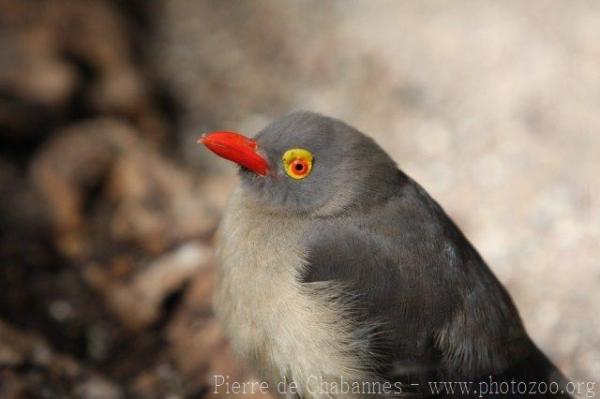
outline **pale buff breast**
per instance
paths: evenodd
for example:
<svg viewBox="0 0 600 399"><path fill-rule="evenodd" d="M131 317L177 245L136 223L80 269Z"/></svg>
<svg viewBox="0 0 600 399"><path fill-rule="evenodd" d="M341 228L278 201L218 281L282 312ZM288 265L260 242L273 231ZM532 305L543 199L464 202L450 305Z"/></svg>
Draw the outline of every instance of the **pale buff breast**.
<svg viewBox="0 0 600 399"><path fill-rule="evenodd" d="M304 266L305 250L299 242L309 227L307 219L277 216L260 211L239 187L231 197L218 233L218 256L220 263L220 275L215 297L215 310L236 352L243 357L262 379L274 384L284 376L289 380L293 379L303 390L305 397L319 397L325 395L308 394L319 391L314 385L319 377L329 380L343 379L356 381L368 378L364 371L367 360L363 352L364 343L353 337L352 332L356 327L351 325L342 313L348 309L339 298L339 289L331 284L302 284L296 279Z"/></svg>

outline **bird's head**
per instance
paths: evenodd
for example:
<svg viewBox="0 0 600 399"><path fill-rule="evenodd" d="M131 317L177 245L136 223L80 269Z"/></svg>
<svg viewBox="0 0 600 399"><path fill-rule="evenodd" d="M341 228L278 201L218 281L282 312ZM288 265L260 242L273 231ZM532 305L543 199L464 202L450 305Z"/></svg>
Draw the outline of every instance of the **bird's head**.
<svg viewBox="0 0 600 399"><path fill-rule="evenodd" d="M204 135L198 140L216 154L240 165L240 172L243 188L265 207L275 212L310 213L321 215L335 214L354 207L365 207L390 194L398 181L399 173L394 162L373 140L341 121L310 112L295 112L273 122L256 134L252 139L235 132L223 131L213 132Z"/></svg>

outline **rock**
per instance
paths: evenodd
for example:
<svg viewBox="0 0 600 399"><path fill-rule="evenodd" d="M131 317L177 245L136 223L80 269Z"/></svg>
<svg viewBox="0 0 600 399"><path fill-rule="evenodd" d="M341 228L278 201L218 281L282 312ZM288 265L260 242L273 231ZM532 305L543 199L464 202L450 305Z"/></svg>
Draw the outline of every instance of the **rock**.
<svg viewBox="0 0 600 399"><path fill-rule="evenodd" d="M83 214L86 200L91 200L88 195L90 190L99 185L123 150L135 146L137 139L135 132L125 124L113 119L101 119L69 127L57 134L39 151L30 168L32 182L47 203L55 232L57 245L66 256L78 259L86 257L89 251L86 234L86 216Z"/></svg>
<svg viewBox="0 0 600 399"><path fill-rule="evenodd" d="M79 397L89 399L118 399L124 397L123 392L112 382L94 372L87 369L68 356L54 352L44 340L33 334L21 331L1 321L0 323L0 397L10 399L26 397Z"/></svg>
<svg viewBox="0 0 600 399"><path fill-rule="evenodd" d="M44 205L42 197L35 191L30 183L23 174L15 166L0 158L0 202L0 258L6 259L17 258L23 263L30 262L40 262L51 255L47 244L51 231L50 219L47 213L47 209Z"/></svg>
<svg viewBox="0 0 600 399"><path fill-rule="evenodd" d="M16 0L7 0L0 3L0 23L3 35L0 39L0 89L4 94L0 98L0 120L4 121L0 137L19 142L48 133L52 128L66 119L81 114L109 113L126 117L142 128L149 137L164 138L168 129L153 93L145 71L138 66L136 47L137 36L118 7L108 0L89 2L78 0L44 0L33 3Z"/></svg>
<svg viewBox="0 0 600 399"><path fill-rule="evenodd" d="M188 242L171 252L163 255L152 262L127 283L109 286L99 292L105 296L110 308L129 329L136 330L146 327L154 322L161 316L162 306L167 296L180 289L203 269L212 263L212 250L205 245L194 242Z"/></svg>
<svg viewBox="0 0 600 399"><path fill-rule="evenodd" d="M167 248L189 238L204 237L215 229L217 218L215 210L203 198L202 188L197 185L195 178L160 155L154 149L143 142L132 127L116 119L101 118L71 126L59 132L41 148L31 165L31 178L35 186L46 201L55 228L57 245L67 257L80 260L91 259L89 244L92 235L103 235L112 243L132 245L141 250L158 255Z"/></svg>

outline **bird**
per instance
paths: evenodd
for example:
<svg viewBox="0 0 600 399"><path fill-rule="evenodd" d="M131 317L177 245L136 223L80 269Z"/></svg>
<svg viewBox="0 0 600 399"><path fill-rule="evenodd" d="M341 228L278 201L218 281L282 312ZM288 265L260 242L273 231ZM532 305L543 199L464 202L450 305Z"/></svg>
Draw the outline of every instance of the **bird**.
<svg viewBox="0 0 600 399"><path fill-rule="evenodd" d="M309 111L297 111L274 120L251 138L233 131L218 131L205 134L198 140L217 155L239 165L239 184L229 196L216 236L218 275L214 297L214 311L233 349L278 396L295 398L360 397L370 393L380 397L481 396L484 392L509 397L568 397L565 378L528 335L511 297L467 238L434 199L399 167L373 139L340 120ZM467 392L447 383L471 383ZM545 392L533 392L537 384L546 384Z"/></svg>

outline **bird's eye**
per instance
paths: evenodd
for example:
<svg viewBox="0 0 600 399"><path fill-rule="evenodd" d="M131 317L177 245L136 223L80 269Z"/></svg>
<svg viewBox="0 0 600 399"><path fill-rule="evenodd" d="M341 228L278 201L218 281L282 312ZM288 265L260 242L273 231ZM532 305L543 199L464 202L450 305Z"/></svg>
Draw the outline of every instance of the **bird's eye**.
<svg viewBox="0 0 600 399"><path fill-rule="evenodd" d="M296 148L295 149L291 149L285 152L282 158L284 171L293 179L302 179L306 177L310 174L312 167L313 157L309 150Z"/></svg>

